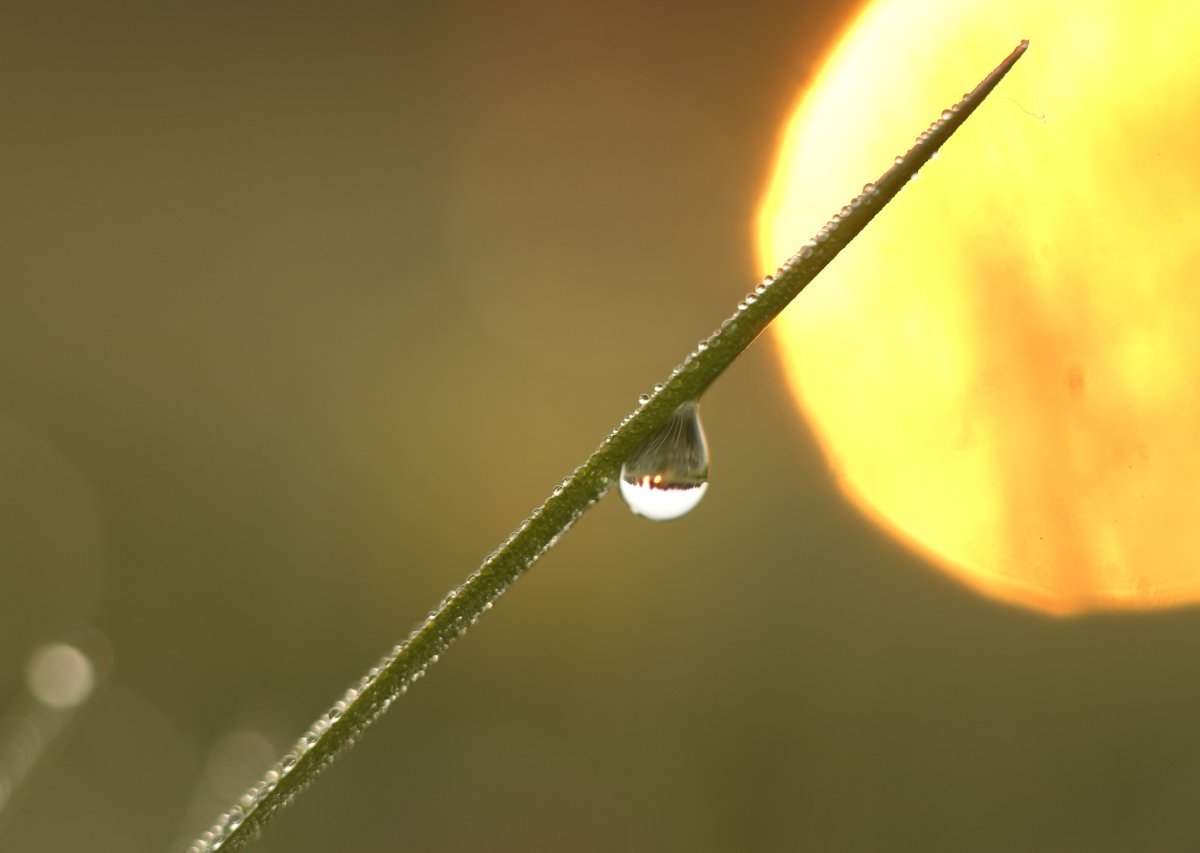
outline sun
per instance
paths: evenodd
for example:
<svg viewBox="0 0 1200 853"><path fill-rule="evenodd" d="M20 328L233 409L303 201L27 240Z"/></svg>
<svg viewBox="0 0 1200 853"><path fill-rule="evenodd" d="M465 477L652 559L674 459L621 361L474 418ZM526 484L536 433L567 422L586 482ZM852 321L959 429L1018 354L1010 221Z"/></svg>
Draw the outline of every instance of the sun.
<svg viewBox="0 0 1200 853"><path fill-rule="evenodd" d="M777 321L777 336L792 392L810 422L841 486L867 513L957 578L991 595L1050 612L1169 606L1200 600L1200 204L1200 5L1184 2L959 3L952 0L890 0L869 5L833 52L790 118L759 218L760 259L767 270L776 266L911 142L911 137L1024 37L1031 40L1030 52L943 151Z"/></svg>

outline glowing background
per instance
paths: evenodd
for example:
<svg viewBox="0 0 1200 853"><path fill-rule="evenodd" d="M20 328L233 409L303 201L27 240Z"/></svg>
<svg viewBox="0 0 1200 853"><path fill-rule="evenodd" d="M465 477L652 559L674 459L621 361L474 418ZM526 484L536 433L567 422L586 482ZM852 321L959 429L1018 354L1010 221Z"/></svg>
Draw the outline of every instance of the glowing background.
<svg viewBox="0 0 1200 853"><path fill-rule="evenodd" d="M938 161L790 311L781 326L791 385L813 420L839 481L870 511L969 583L1001 597L1048 610L1165 605L1195 600L1200 591L1195 519L1200 517L1200 367L1200 307L1195 286L1200 264L1200 212L1195 203L1200 64L1192 45L1200 32L1200 13L1188 2L1151 2L1099 14L1093 5L1016 2L981 14L973 4L934 1L877 3L856 22L796 112L763 216L762 255L768 267L794 252L795 234L813 230L909 139L915 116L932 117L957 99L966 81L1028 34L1035 47ZM871 87L891 69L904 69L895 85Z"/></svg>
<svg viewBox="0 0 1200 853"><path fill-rule="evenodd" d="M33 4L5 10L0 47L6 156L0 159L0 297L0 716L24 690L29 658L85 621L108 637L114 665L0 816L0 850L159 853L208 822L246 774L262 767L516 525L755 283L754 218L785 116L853 9L819 4L471 3ZM714 459L712 487L690 518L664 525L634 519L615 494L594 509L379 726L272 827L254 852L383 851L493 851L1062 850L1186 849L1196 845L1200 616L1193 611L1055 621L987 600L938 574L845 504L787 391L775 346L763 339L706 397L705 423ZM933 117L923 109L892 145L900 147ZM954 97L984 70L972 62Z"/></svg>

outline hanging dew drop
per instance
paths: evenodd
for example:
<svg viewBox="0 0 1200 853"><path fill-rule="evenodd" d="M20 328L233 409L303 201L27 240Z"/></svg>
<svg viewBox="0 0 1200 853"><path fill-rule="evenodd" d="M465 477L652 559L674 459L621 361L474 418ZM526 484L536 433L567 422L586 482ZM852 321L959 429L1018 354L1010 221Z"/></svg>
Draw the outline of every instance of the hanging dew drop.
<svg viewBox="0 0 1200 853"><path fill-rule="evenodd" d="M698 401L691 401L680 406L667 421L622 467L620 489L623 498L634 513L652 520L669 520L683 516L698 504L707 490L709 462L707 444L700 419Z"/></svg>

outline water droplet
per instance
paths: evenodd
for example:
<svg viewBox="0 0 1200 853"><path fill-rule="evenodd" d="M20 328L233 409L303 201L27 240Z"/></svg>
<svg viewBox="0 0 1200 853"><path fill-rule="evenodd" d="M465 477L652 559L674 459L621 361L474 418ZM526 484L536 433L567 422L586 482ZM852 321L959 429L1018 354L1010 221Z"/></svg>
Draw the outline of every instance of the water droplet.
<svg viewBox="0 0 1200 853"><path fill-rule="evenodd" d="M650 401L651 398L649 394L643 394L639 396L638 401L639 406L643 406Z"/></svg>
<svg viewBox="0 0 1200 853"><path fill-rule="evenodd" d="M941 114L941 119L944 121L949 121L953 116L955 112L951 109L945 109Z"/></svg>
<svg viewBox="0 0 1200 853"><path fill-rule="evenodd" d="M814 249L806 244L806 245L802 247L799 253L800 259L806 259L812 256Z"/></svg>
<svg viewBox="0 0 1200 853"><path fill-rule="evenodd" d="M900 165L903 161L903 155L899 155L894 158L894 162L896 165Z"/></svg>
<svg viewBox="0 0 1200 853"><path fill-rule="evenodd" d="M841 217L845 217L852 213L853 207L852 209L851 205L846 205L841 208L840 215Z"/></svg>
<svg viewBox="0 0 1200 853"><path fill-rule="evenodd" d="M755 295L760 296L766 293L768 285L765 283L758 285L755 289Z"/></svg>
<svg viewBox="0 0 1200 853"><path fill-rule="evenodd" d="M620 489L623 498L634 513L653 520L669 520L683 516L697 505L707 490L709 465L707 444L700 419L698 401L691 401L680 406L667 421L622 467Z"/></svg>
<svg viewBox="0 0 1200 853"><path fill-rule="evenodd" d="M862 192L863 196L873 194L877 191L877 186L873 183L867 183L862 187ZM897 162L899 162L901 158L897 158Z"/></svg>

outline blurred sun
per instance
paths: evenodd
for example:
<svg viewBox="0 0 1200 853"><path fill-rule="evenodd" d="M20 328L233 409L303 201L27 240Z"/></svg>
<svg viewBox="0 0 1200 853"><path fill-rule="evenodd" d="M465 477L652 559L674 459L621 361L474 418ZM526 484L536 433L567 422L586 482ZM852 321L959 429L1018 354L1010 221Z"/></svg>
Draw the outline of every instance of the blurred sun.
<svg viewBox="0 0 1200 853"><path fill-rule="evenodd" d="M1027 36L1030 52L942 152L776 323L791 388L812 426L842 487L868 513L959 579L991 595L1050 612L1167 606L1200 600L1200 210L1195 201L1200 175L1200 5L1188 2L959 3L952 0L891 0L870 4L834 51L791 117L759 219L760 259L772 269L911 143L911 138Z"/></svg>

